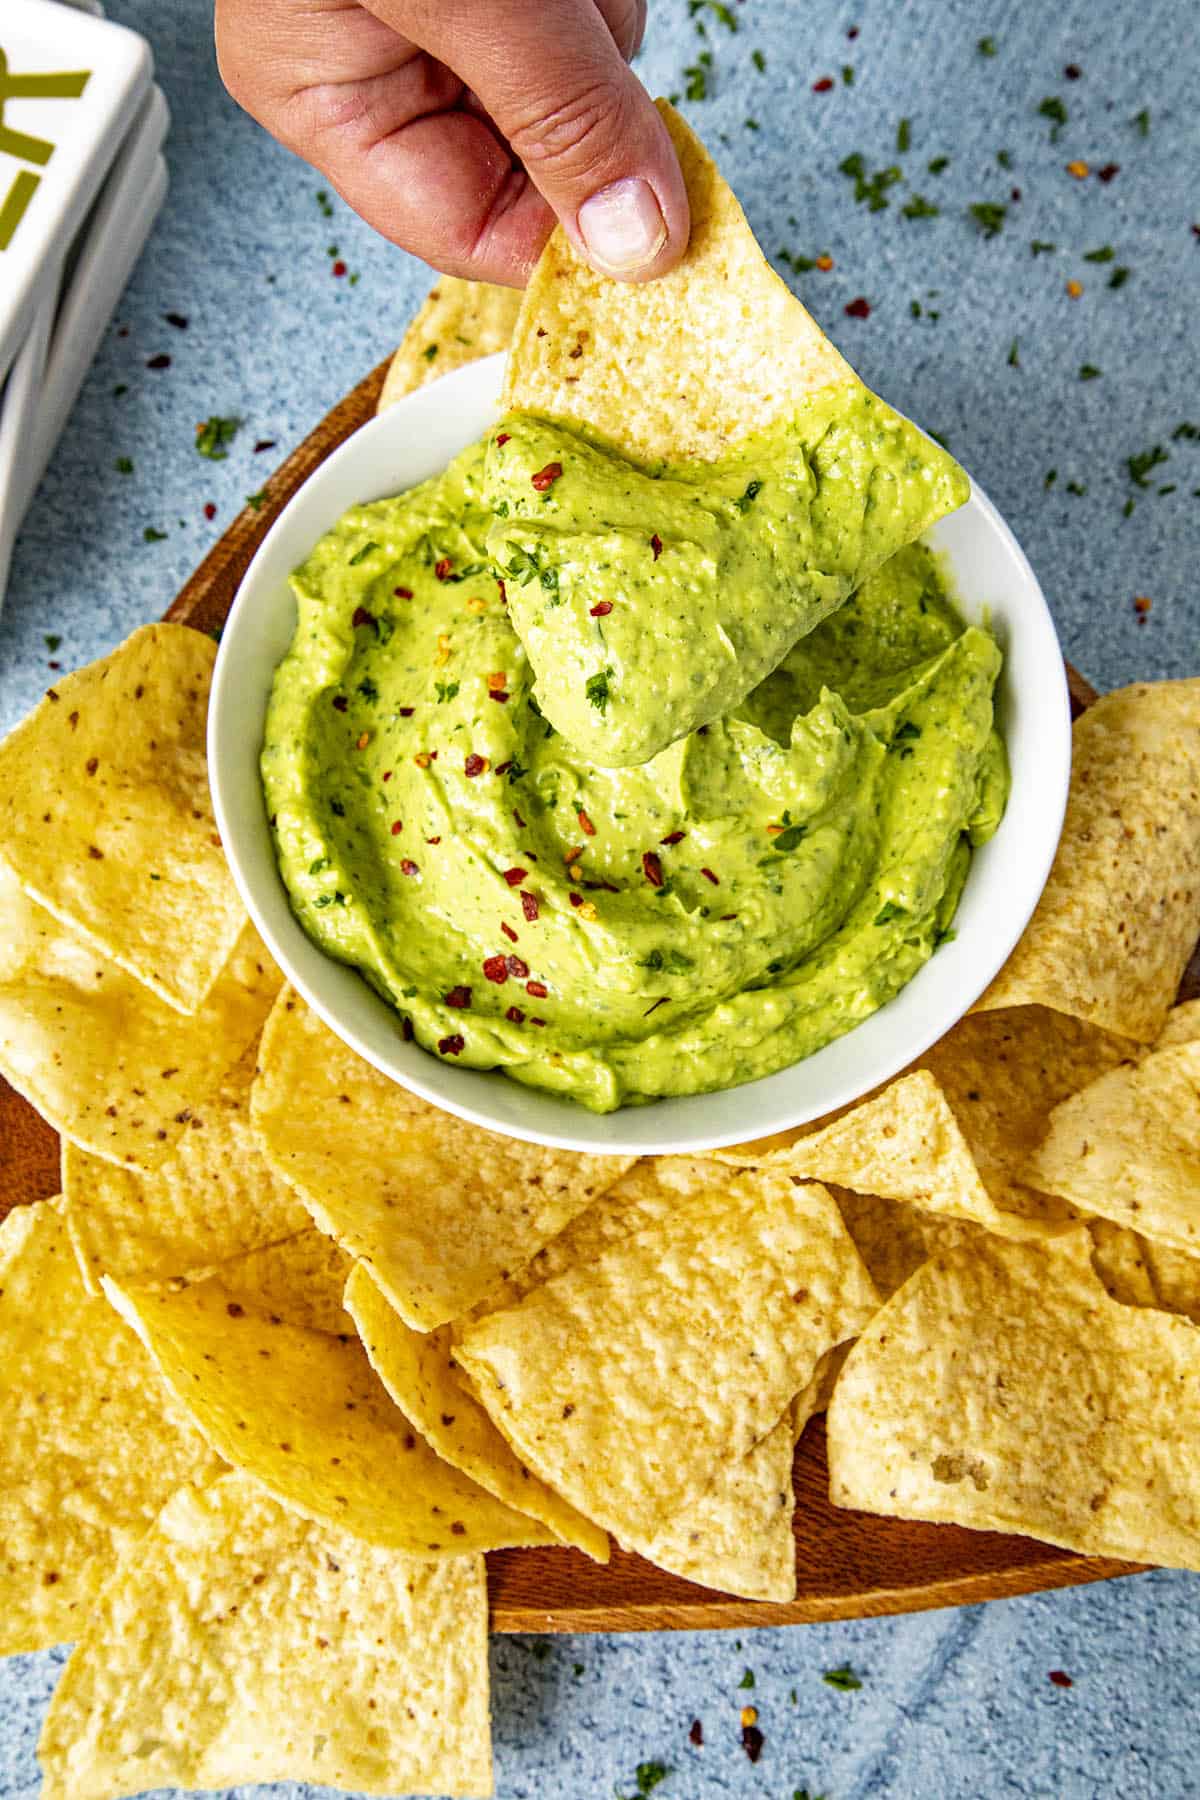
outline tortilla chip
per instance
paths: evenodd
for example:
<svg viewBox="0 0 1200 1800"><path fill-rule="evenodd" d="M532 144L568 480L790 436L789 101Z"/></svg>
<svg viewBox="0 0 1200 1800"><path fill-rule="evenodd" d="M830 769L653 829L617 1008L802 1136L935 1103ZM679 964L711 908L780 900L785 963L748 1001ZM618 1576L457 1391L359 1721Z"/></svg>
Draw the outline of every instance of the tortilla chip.
<svg viewBox="0 0 1200 1800"><path fill-rule="evenodd" d="M169 1292L121 1287L105 1277L105 1294L140 1335L161 1374L216 1452L302 1516L352 1533L368 1543L418 1556L458 1555L504 1545L554 1542L551 1534L503 1505L437 1457L395 1409L373 1374L360 1344L254 1311L213 1279Z"/></svg>
<svg viewBox="0 0 1200 1800"><path fill-rule="evenodd" d="M307 1210L267 1165L249 1127L249 1096L257 1046L252 1045L206 1101L192 1108L187 1128L152 1174L118 1166L64 1141L62 1169L66 1219L84 1278L91 1292L100 1293L100 1277L107 1273L119 1281L154 1282L171 1276L200 1274L231 1257L274 1242L310 1226Z"/></svg>
<svg viewBox="0 0 1200 1800"><path fill-rule="evenodd" d="M258 1035L281 979L251 925L245 924L232 957L201 1010L186 1019L99 952L80 941L22 892L15 878L0 863L0 1072L63 1135L102 1158L147 1170L165 1160L197 1111Z"/></svg>
<svg viewBox="0 0 1200 1800"><path fill-rule="evenodd" d="M346 1286L346 1301L373 1369L404 1416L443 1460L462 1472L508 1506L543 1523L558 1538L581 1549L601 1563L609 1560L608 1536L524 1468L474 1396L455 1377L449 1327L422 1335L406 1325L379 1289L365 1264L355 1264Z"/></svg>
<svg viewBox="0 0 1200 1800"><path fill-rule="evenodd" d="M1028 1177L1036 1186L1060 1195L1085 1212L1106 1218L1190 1255L1200 1254L1200 1038L1151 1052L1141 1063L1119 1066L1053 1109L1046 1136L1027 1166Z"/></svg>
<svg viewBox="0 0 1200 1800"><path fill-rule="evenodd" d="M1200 679L1134 685L1105 695L1083 713L1073 727L1074 762L1064 831L1051 874L1035 914L1008 962L976 1005L977 1012L1029 1002L1045 1005L1146 1044L1161 1032L1200 932Z"/></svg>
<svg viewBox="0 0 1200 1800"><path fill-rule="evenodd" d="M653 1564L707 1588L756 1600L786 1602L795 1598L796 1584L792 1474L796 1429L790 1408L771 1431L740 1460L721 1466L710 1489L648 1539L637 1543L638 1552Z"/></svg>
<svg viewBox="0 0 1200 1800"><path fill-rule="evenodd" d="M42 1800L105 1800L158 1787L209 1789L290 1780L377 1794L430 1793L489 1795L491 1787L485 1575L481 1558L432 1563L373 1547L288 1513L244 1476L228 1475L203 1493L179 1492L165 1506L148 1538L119 1571L64 1670L43 1728L39 1752L45 1774Z"/></svg>
<svg viewBox="0 0 1200 1800"><path fill-rule="evenodd" d="M176 1009L191 1013L202 1005L234 951L246 917L220 847L209 795L204 738L215 645L207 635L180 624L159 623L141 628L109 655L62 680L0 746L0 850L31 897Z"/></svg>
<svg viewBox="0 0 1200 1800"><path fill-rule="evenodd" d="M363 1262L406 1323L421 1331L434 1329L466 1311L536 1252L631 1165L632 1158L586 1156L543 1148L481 1130L427 1104L356 1056L289 990L284 990L264 1033L251 1104L252 1119L268 1161L305 1201L317 1225Z"/></svg>
<svg viewBox="0 0 1200 1800"><path fill-rule="evenodd" d="M217 1265L211 1272L225 1294L248 1310L317 1332L333 1334L352 1340L357 1336L355 1322L344 1306L345 1286L354 1264L335 1242L308 1223L301 1231L276 1243L241 1254Z"/></svg>
<svg viewBox="0 0 1200 1800"><path fill-rule="evenodd" d="M139 1343L104 1300L85 1292L58 1210L45 1202L15 1208L0 1228L0 1525L0 1655L35 1650L75 1637L118 1558L135 1547L168 1496L182 1483L211 1481L221 1466L169 1392L161 1386Z"/></svg>
<svg viewBox="0 0 1200 1800"><path fill-rule="evenodd" d="M1181 1315L1200 1326L1200 1257L1189 1255L1101 1218L1088 1223L1093 1242L1093 1265L1111 1297L1129 1305L1146 1306Z"/></svg>
<svg viewBox="0 0 1200 1800"><path fill-rule="evenodd" d="M1042 1247L988 1238L925 1264L869 1325L847 1360L829 1408L828 1433L831 1497L835 1504L879 1513L1031 1535L1082 1552L1200 1569L1200 1331L1182 1318L1112 1302L1092 1268L1089 1233L1082 1229Z"/></svg>
<svg viewBox="0 0 1200 1800"><path fill-rule="evenodd" d="M837 1203L845 1225L883 1301L891 1297L929 1257L972 1243L981 1227L925 1210L920 1204L912 1204L854 1192L831 1184L829 1189Z"/></svg>
<svg viewBox="0 0 1200 1800"><path fill-rule="evenodd" d="M520 290L442 275L427 296L392 358L376 409L381 413L406 395L453 370L509 347L522 298Z"/></svg>
<svg viewBox="0 0 1200 1800"><path fill-rule="evenodd" d="M801 1188L778 1176L752 1172L726 1181L677 1207L672 1218L620 1240L598 1256L532 1291L518 1306L470 1323L455 1354L496 1423L532 1470L631 1548L647 1543L708 1489L723 1466L744 1457L776 1424L827 1348L856 1333L878 1300L831 1198L820 1187Z"/></svg>
<svg viewBox="0 0 1200 1800"><path fill-rule="evenodd" d="M1171 1011L1155 1045L1155 1049L1163 1049L1174 1045L1193 1042L1200 1038L1200 998L1175 1006Z"/></svg>

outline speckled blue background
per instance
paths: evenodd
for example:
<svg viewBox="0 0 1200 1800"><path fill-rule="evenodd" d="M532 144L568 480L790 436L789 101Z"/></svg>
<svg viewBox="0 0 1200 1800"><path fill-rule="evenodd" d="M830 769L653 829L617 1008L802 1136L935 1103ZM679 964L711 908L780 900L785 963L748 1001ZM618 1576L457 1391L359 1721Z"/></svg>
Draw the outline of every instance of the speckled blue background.
<svg viewBox="0 0 1200 1800"><path fill-rule="evenodd" d="M1069 656L1099 684L1200 671L1200 440L1171 434L1200 415L1200 148L1196 9L1182 0L1040 4L867 0L842 7L791 0L735 0L736 35L701 3L702 41L686 0L655 0L641 72L652 91L681 92L700 52L712 55L711 95L684 107L720 157L768 251L835 259L831 272L783 270L873 386L943 437L1003 509L1039 571ZM1174 1798L1200 1793L1200 1586L1194 1576L1156 1573L1098 1587L916 1618L743 1634L495 1641L492 1662L500 1796L577 1799L633 1793L639 1760L671 1765L662 1800L715 1796L942 1799L1004 1796ZM47 664L77 665L162 611L196 562L276 460L397 340L430 277L336 204L328 220L315 199L322 182L236 111L216 80L206 0L111 0L109 12L149 36L173 113L170 198L22 532L0 628L0 729L16 720L48 682ZM0 1663L0 1800L33 1800L37 1726L63 1652ZM857 150L870 170L902 165L886 211L858 206L838 163ZM242 415L247 422L224 464L195 455L195 423L212 413ZM749 1666L766 1745L753 1768L738 1743L739 1680ZM977 201L1007 205L1001 232L986 240L966 210ZM862 1675L861 1691L836 1692L820 1676L847 1661ZM1158 444L1169 455L1137 486L1128 464ZM1069 115L1056 143L1038 103L1056 95ZM902 216L914 191L941 207L932 220ZM332 277L333 246L358 281ZM911 120L911 148L896 152L900 118ZM871 305L866 320L843 311L860 295ZM704 1748L688 1744L692 1719L703 1721ZM1065 168L1078 157L1092 172L1078 181ZM1111 262L1084 259L1111 243Z"/></svg>

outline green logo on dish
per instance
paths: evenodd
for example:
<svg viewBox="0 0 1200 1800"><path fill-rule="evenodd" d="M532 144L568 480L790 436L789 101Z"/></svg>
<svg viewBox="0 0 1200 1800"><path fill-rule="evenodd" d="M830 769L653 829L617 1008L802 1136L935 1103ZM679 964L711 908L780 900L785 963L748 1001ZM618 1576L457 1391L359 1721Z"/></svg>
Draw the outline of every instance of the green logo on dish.
<svg viewBox="0 0 1200 1800"><path fill-rule="evenodd" d="M15 75L10 73L6 54L0 47L0 153L40 168L48 163L55 149L53 142L16 130L5 122L5 109L9 99L57 98L68 99L81 97L90 77L90 71ZM41 180L40 176L26 168L16 174L0 203L0 253L8 248Z"/></svg>

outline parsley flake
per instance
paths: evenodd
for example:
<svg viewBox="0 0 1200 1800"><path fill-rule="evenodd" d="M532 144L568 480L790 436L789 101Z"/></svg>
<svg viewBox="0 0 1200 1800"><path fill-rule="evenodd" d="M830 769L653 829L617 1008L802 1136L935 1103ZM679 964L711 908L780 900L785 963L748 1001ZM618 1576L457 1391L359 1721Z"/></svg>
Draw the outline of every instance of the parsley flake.
<svg viewBox="0 0 1200 1800"><path fill-rule="evenodd" d="M227 456L227 447L237 435L242 423L240 418L233 416L226 417L212 416L196 427L195 447L199 454L213 461L225 460Z"/></svg>
<svg viewBox="0 0 1200 1800"><path fill-rule="evenodd" d="M1148 108L1143 108L1136 114L1131 122L1141 137L1145 138L1149 136L1150 132L1151 116Z"/></svg>
<svg viewBox="0 0 1200 1800"><path fill-rule="evenodd" d="M143 541L148 544L166 540L167 534L151 526L146 526L143 531Z"/></svg>
<svg viewBox="0 0 1200 1800"><path fill-rule="evenodd" d="M744 1671L742 1677L737 1685L739 1689L746 1690L754 1689L755 1685L755 1678L752 1670L747 1667Z"/></svg>
<svg viewBox="0 0 1200 1800"><path fill-rule="evenodd" d="M656 1789L671 1773L670 1768L661 1762L649 1761L638 1764L635 1771L636 1794L631 1800L642 1800ZM628 1800L628 1797L622 1795L620 1788L614 1788L615 1800Z"/></svg>
<svg viewBox="0 0 1200 1800"><path fill-rule="evenodd" d="M902 214L905 218L916 219L937 217L940 213L940 207L936 204L929 201L919 193L914 193L902 209Z"/></svg>
<svg viewBox="0 0 1200 1800"><path fill-rule="evenodd" d="M931 160L927 166L927 172L935 176L940 175L949 165L950 160L947 156L941 155Z"/></svg>
<svg viewBox="0 0 1200 1800"><path fill-rule="evenodd" d="M1101 377L1101 370L1096 366L1089 363L1086 363L1080 366L1079 373L1079 379L1082 381L1089 381L1097 379Z"/></svg>
<svg viewBox="0 0 1200 1800"><path fill-rule="evenodd" d="M765 56L762 50L755 48L751 54L751 59L754 66L760 73L764 73L766 68L766 61Z"/></svg>
<svg viewBox="0 0 1200 1800"><path fill-rule="evenodd" d="M864 1684L849 1665L843 1665L824 1673L822 1678L825 1683L841 1691L853 1691L861 1689Z"/></svg>
<svg viewBox="0 0 1200 1800"><path fill-rule="evenodd" d="M995 38L991 36L986 36L979 39L976 46L978 54L982 57L987 58L995 57L997 53L997 46Z"/></svg>
<svg viewBox="0 0 1200 1800"><path fill-rule="evenodd" d="M753 479L748 484L742 496L735 500L734 504L739 512L745 513L753 503L762 489L764 484L761 480Z"/></svg>
<svg viewBox="0 0 1200 1800"><path fill-rule="evenodd" d="M1058 141L1062 130L1068 122L1068 113L1065 105L1060 96L1047 96L1041 100L1037 108L1038 115L1047 119L1051 122L1050 142L1054 143Z"/></svg>
<svg viewBox="0 0 1200 1800"><path fill-rule="evenodd" d="M1130 478L1138 488L1147 488L1149 484L1149 477L1153 470L1169 460L1169 453L1160 445L1154 445L1147 451L1127 457L1127 467Z"/></svg>
<svg viewBox="0 0 1200 1800"><path fill-rule="evenodd" d="M1002 229L1007 215L1007 204L995 202L980 202L971 204L968 209L971 217L985 239L991 239L998 235Z"/></svg>
<svg viewBox="0 0 1200 1800"><path fill-rule="evenodd" d="M128 475L134 473L134 464L131 458L127 456L118 456L114 462L114 468L119 474Z"/></svg>
<svg viewBox="0 0 1200 1800"><path fill-rule="evenodd" d="M898 123L896 139L896 148L898 153L902 154L907 153L911 146L911 120L907 117L902 117Z"/></svg>
<svg viewBox="0 0 1200 1800"><path fill-rule="evenodd" d="M602 671L589 677L585 685L585 693L589 702L604 716L610 697L610 682L615 672L610 666Z"/></svg>
<svg viewBox="0 0 1200 1800"><path fill-rule="evenodd" d="M1083 260L1090 263L1101 264L1112 262L1115 257L1115 250L1111 244L1106 244L1094 250L1084 253Z"/></svg>
<svg viewBox="0 0 1200 1800"><path fill-rule="evenodd" d="M348 560L348 566L356 566L361 563L369 556L371 552L379 548L378 543L374 540L367 540Z"/></svg>
<svg viewBox="0 0 1200 1800"><path fill-rule="evenodd" d="M1126 266L1119 266L1113 269L1107 285L1111 289L1118 289L1124 286L1129 277L1130 269Z"/></svg>

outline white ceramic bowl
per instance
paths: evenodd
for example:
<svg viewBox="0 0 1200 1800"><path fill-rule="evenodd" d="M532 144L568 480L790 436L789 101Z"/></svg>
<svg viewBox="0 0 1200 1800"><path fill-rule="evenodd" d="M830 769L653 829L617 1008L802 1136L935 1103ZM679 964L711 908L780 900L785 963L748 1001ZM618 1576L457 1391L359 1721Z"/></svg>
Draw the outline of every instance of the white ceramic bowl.
<svg viewBox="0 0 1200 1800"><path fill-rule="evenodd" d="M956 934L890 1003L847 1035L790 1068L727 1091L665 1100L597 1117L569 1100L528 1089L502 1075L457 1068L402 1040L395 1014L354 970L326 956L297 924L276 866L258 771L264 716L274 671L292 639L296 614L287 576L350 505L394 494L437 473L496 418L504 359L498 355L449 375L413 394L359 430L318 468L276 520L245 575L225 629L216 666L209 727L209 756L216 815L235 882L272 955L310 1005L343 1040L388 1076L446 1110L495 1131L559 1147L605 1153L693 1153L774 1132L818 1117L889 1078L944 1033L971 1005L1007 957L1032 912L1050 869L1064 814L1070 763L1069 707L1061 652L1040 586L1010 530L978 487L964 508L935 527L930 540L947 558L965 615L990 622L1006 654L997 708L1012 767L1012 790L1005 819L992 841L975 854L955 922Z"/></svg>

